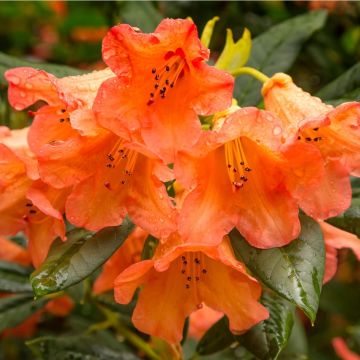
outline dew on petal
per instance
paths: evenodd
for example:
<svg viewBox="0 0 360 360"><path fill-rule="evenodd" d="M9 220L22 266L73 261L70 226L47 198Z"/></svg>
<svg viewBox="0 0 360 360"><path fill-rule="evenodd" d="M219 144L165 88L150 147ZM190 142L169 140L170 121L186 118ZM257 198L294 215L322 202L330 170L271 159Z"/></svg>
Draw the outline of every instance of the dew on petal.
<svg viewBox="0 0 360 360"><path fill-rule="evenodd" d="M108 60L108 59L116 54L116 53L115 49L110 49L104 52L103 53L103 58L104 60Z"/></svg>
<svg viewBox="0 0 360 360"><path fill-rule="evenodd" d="M276 137L277 136L280 135L282 131L281 127L277 126L275 128L274 126L273 133Z"/></svg>
<svg viewBox="0 0 360 360"><path fill-rule="evenodd" d="M33 86L31 83L27 83L26 82L25 87L30 90L31 88L32 90Z"/></svg>

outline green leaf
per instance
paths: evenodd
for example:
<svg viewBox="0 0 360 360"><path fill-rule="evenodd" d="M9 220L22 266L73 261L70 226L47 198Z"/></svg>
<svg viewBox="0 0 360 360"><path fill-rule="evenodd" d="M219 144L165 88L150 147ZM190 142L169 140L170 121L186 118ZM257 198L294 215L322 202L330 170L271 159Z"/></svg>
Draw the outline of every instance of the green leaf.
<svg viewBox="0 0 360 360"><path fill-rule="evenodd" d="M235 335L230 332L228 319L224 316L209 329L200 340L196 348L196 353L200 355L207 355L212 354L225 349L226 348L236 341Z"/></svg>
<svg viewBox="0 0 360 360"><path fill-rule="evenodd" d="M82 74L85 71L78 69L73 68L63 65L59 65L43 63L36 62L19 59L15 57L0 52L0 85L7 85L7 82L4 77L4 72L10 68L19 67L31 67L44 70L53 74L58 77L62 77Z"/></svg>
<svg viewBox="0 0 360 360"><path fill-rule="evenodd" d="M149 235L146 239L142 250L141 259L144 260L151 259L153 256L155 252L157 245L158 247L159 240L151 235Z"/></svg>
<svg viewBox="0 0 360 360"><path fill-rule="evenodd" d="M10 292L14 293L25 292L32 292L32 288L29 281L29 277L32 270L31 268L24 267L17 264L4 261L0 261L0 292Z"/></svg>
<svg viewBox="0 0 360 360"><path fill-rule="evenodd" d="M39 301L34 301L32 294L20 294L16 295L3 298L0 298L0 333L6 329L14 327L21 323L38 310L43 307L47 300L48 299L43 299Z"/></svg>
<svg viewBox="0 0 360 360"><path fill-rule="evenodd" d="M332 218L327 220L327 222L343 230L347 231L356 235L360 238L360 198L354 198L352 201L351 207L344 212L344 213L337 217Z"/></svg>
<svg viewBox="0 0 360 360"><path fill-rule="evenodd" d="M206 23L206 24L201 35L201 40L202 44L206 47L210 47L209 46L212 36L215 24L220 19L218 18L220 17L216 16L214 17Z"/></svg>
<svg viewBox="0 0 360 360"><path fill-rule="evenodd" d="M324 25L327 15L326 11L321 10L319 11L313 11L290 19L280 24L273 27L266 32L258 36L253 40L252 51L248 66L255 68L269 76L277 72L285 72L291 67L306 40L316 31L320 29ZM257 105L261 99L261 92L260 94L261 84L256 80L246 76L242 76L237 79L235 89L235 97L238 101L240 106Z"/></svg>
<svg viewBox="0 0 360 360"><path fill-rule="evenodd" d="M225 46L219 58L216 63L216 67L219 69L225 70L231 73L235 70L245 65L249 58L251 51L252 44L251 41L251 35L249 30L245 28L242 37L235 43L233 39L233 35L231 30L227 28L227 33Z"/></svg>
<svg viewBox="0 0 360 360"><path fill-rule="evenodd" d="M110 333L104 331L102 332L97 332L96 335L83 335L59 336L55 337L51 336L47 336L28 341L26 344L32 351L37 358L48 360L70 360L68 359L79 360L83 359L90 360L135 360L139 359L135 354L131 353L130 349L124 344L116 340Z"/></svg>
<svg viewBox="0 0 360 360"><path fill-rule="evenodd" d="M280 353L285 347L290 336L294 321L293 318L293 307L285 300L275 295L271 295L264 293L262 299L263 305L269 310L270 316L267 320L263 321L245 333L244 335L237 337L239 343L261 360L273 360L277 359Z"/></svg>
<svg viewBox="0 0 360 360"><path fill-rule="evenodd" d="M316 95L325 100L345 99L354 100L358 98L357 96L360 92L360 63L357 63L344 73L321 89Z"/></svg>
<svg viewBox="0 0 360 360"><path fill-rule="evenodd" d="M65 243L58 239L52 245L46 260L31 276L31 283L36 296L41 296L59 291L69 287L79 282L91 274L105 262L121 245L133 230L135 226L126 218L121 226L105 228L93 235L88 231L80 229L73 230L67 235L68 239Z"/></svg>
<svg viewBox="0 0 360 360"><path fill-rule="evenodd" d="M248 244L235 228L230 234L232 245L235 253L238 258L245 263L252 273L271 289L281 296L299 306L314 324L316 316L322 285L325 261L325 250L322 232L319 225L313 220L306 216L300 216L302 227L299 237L285 247L262 250L253 247Z"/></svg>
<svg viewBox="0 0 360 360"><path fill-rule="evenodd" d="M120 10L120 16L123 22L129 23L133 26L140 28L142 32L153 32L163 18L162 16L153 3L149 1L127 1L121 3Z"/></svg>

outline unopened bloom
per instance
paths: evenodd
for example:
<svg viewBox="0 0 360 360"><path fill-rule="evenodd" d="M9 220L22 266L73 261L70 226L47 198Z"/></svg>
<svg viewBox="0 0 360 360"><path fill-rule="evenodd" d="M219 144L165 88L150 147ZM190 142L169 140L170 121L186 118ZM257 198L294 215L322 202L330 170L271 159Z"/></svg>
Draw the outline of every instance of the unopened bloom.
<svg viewBox="0 0 360 360"><path fill-rule="evenodd" d="M117 76L106 81L100 88L94 107L99 123L120 136L127 137L140 136L148 147L167 163L173 162L178 151L191 148L200 136L201 128L198 115L209 115L227 108L231 103L234 80L230 75L206 64L209 57L209 50L203 46L199 40L195 24L189 20L164 19L152 34L144 34L124 23L112 28L103 40L103 59Z"/></svg>
<svg viewBox="0 0 360 360"><path fill-rule="evenodd" d="M151 260L144 260L129 267L120 274L115 281L115 300L120 303L128 303L133 296L136 289L141 286L137 303L132 318L135 327L142 332L159 337L171 343L179 343L182 337L183 324L187 316L206 305L218 311L225 313L229 319L231 332L240 333L248 329L260 321L268 318L268 311L258 302L261 292L261 288L259 283L247 274L243 265L235 259L227 239L218 247L195 246L184 244L177 245L178 237L175 235L166 241L164 245L159 245L154 256Z"/></svg>

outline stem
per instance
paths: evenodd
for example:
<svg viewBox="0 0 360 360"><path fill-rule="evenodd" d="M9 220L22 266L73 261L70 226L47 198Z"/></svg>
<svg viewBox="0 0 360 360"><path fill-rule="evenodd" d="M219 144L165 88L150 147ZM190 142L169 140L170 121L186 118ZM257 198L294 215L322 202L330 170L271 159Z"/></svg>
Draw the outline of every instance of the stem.
<svg viewBox="0 0 360 360"><path fill-rule="evenodd" d="M230 73L235 77L238 76L242 74L246 74L251 76L255 78L261 82L264 83L269 80L269 77L262 73L258 70L250 67L241 67L237 69L236 69Z"/></svg>

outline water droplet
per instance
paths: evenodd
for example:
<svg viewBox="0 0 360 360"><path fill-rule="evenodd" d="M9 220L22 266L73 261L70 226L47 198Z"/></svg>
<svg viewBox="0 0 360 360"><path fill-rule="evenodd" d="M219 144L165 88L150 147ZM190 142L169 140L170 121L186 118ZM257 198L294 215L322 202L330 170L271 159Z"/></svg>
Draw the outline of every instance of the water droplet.
<svg viewBox="0 0 360 360"><path fill-rule="evenodd" d="M276 137L277 136L281 134L282 130L280 126L276 126L275 128L274 126L273 133Z"/></svg>
<svg viewBox="0 0 360 360"><path fill-rule="evenodd" d="M159 198L161 201L164 197L163 194L159 194Z"/></svg>
<svg viewBox="0 0 360 360"><path fill-rule="evenodd" d="M203 305L204 304L201 303L197 304L197 308L200 309L204 308L203 307Z"/></svg>
<svg viewBox="0 0 360 360"><path fill-rule="evenodd" d="M53 140L49 142L49 145L55 146L59 146L64 144L66 142L62 140Z"/></svg>
<svg viewBox="0 0 360 360"><path fill-rule="evenodd" d="M26 82L25 87L30 90L31 88L32 90L33 86L31 83L27 83Z"/></svg>
<svg viewBox="0 0 360 360"><path fill-rule="evenodd" d="M18 103L14 104L14 106L15 110L19 110L17 111L23 110L23 108L24 108L22 104Z"/></svg>
<svg viewBox="0 0 360 360"><path fill-rule="evenodd" d="M20 94L21 97L24 98L25 98L26 94L25 92L21 91Z"/></svg>
<svg viewBox="0 0 360 360"><path fill-rule="evenodd" d="M7 80L11 83L15 85L19 85L20 83L20 78L18 76L12 75L8 75L7 78Z"/></svg>
<svg viewBox="0 0 360 360"><path fill-rule="evenodd" d="M116 53L115 49L110 49L106 51L103 54L103 58L104 60L108 60L108 59L116 54Z"/></svg>

